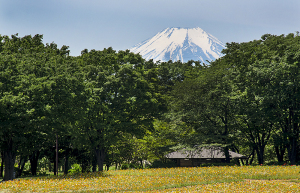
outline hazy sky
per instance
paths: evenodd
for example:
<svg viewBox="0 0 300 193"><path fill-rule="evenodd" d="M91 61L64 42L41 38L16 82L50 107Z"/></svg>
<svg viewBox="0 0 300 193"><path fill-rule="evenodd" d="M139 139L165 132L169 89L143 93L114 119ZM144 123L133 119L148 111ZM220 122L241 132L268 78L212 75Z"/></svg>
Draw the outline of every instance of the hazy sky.
<svg viewBox="0 0 300 193"><path fill-rule="evenodd" d="M60 47L64 45L70 46L71 55L80 55L81 50L86 48L100 50L104 48L111 47L116 50L123 50L128 49L141 42L153 36L157 33L168 27L199 27L216 37L223 42L244 42L259 39L262 35L267 33L279 35L284 34L293 33L300 30L300 0L0 0L0 35L6 35L19 34L19 36L40 34L44 34L44 43L48 43L55 42Z"/></svg>

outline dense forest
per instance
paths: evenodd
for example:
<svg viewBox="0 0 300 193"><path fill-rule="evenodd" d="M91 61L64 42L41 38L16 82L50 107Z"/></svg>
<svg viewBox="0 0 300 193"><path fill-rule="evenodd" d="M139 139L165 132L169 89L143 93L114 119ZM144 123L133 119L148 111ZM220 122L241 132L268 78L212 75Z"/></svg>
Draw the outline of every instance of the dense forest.
<svg viewBox="0 0 300 193"><path fill-rule="evenodd" d="M273 162L295 164L299 163L300 101L300 37L297 33L277 36L268 34L263 35L261 39L243 43L228 43L222 52L224 56L207 64L202 64L198 61L191 61L184 63L177 61L160 62L146 61L142 57L127 50L117 52L110 47L101 51L84 49L79 56L69 56L68 46L59 47L54 43L44 44L42 35L19 37L15 35L9 36L0 36L0 138L1 164L0 173L4 176L3 180L9 180L21 175L26 164L30 163L30 173L37 176L42 165L57 174L58 165L67 173L73 163L79 163L82 171L102 171L104 164L108 168L112 165L119 166L124 163L140 163L144 160L163 160L165 154L179 147L193 148L197 146L218 146L222 148L229 163L228 151L232 150L248 157L242 164L265 164Z"/></svg>

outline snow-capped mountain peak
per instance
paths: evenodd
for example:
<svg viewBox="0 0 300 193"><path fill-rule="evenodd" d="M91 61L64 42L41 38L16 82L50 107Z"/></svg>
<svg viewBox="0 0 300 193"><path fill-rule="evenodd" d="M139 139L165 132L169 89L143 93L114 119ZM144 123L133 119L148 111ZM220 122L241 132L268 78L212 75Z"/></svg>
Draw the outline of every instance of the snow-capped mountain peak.
<svg viewBox="0 0 300 193"><path fill-rule="evenodd" d="M158 33L153 37L143 42L136 45L132 48L130 50L135 53L140 53L146 60L152 59L155 61L161 60L162 61L166 61L171 60L175 61L180 60L186 62L189 60L199 60L203 62L210 61L214 60L222 56L221 51L225 47L223 43L215 37L201 29L202 28L196 27L198 28L168 28Z"/></svg>

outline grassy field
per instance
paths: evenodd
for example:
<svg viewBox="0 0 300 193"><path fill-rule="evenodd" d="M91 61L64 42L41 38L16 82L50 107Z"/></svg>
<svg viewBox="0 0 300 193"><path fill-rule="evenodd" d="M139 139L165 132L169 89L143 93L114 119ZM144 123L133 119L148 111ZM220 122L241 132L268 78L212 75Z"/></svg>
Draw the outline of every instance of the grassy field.
<svg viewBox="0 0 300 193"><path fill-rule="evenodd" d="M227 166L223 167L209 167L187 168L155 169L131 170L120 170L101 173L92 173L62 176L57 177L53 176L32 178L26 178L0 183L0 192L125 192L129 191L134 192L300 192L300 166Z"/></svg>

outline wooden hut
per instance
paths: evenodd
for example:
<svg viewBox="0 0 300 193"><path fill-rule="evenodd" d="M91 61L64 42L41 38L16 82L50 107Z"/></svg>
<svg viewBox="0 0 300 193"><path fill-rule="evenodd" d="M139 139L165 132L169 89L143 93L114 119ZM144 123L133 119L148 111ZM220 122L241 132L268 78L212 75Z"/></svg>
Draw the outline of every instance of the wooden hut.
<svg viewBox="0 0 300 193"><path fill-rule="evenodd" d="M184 149L174 152L167 154L166 157L167 159L171 159L175 161L178 165L180 167L194 167L202 165L200 164L213 163L225 163L225 155L223 149L220 147L204 147L206 148L202 148L194 150L188 150ZM247 157L245 156L232 151L229 151L230 159L247 159Z"/></svg>

